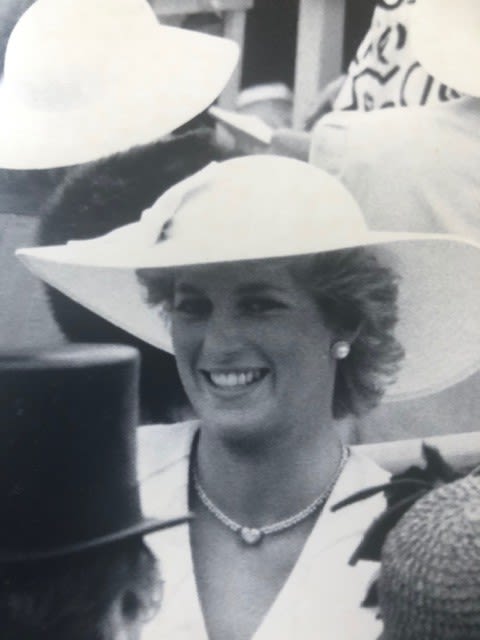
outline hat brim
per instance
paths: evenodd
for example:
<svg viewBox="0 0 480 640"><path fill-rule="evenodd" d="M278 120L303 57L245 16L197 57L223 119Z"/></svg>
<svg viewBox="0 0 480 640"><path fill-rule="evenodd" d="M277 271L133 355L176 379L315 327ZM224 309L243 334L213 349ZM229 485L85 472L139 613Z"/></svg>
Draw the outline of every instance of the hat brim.
<svg viewBox="0 0 480 640"><path fill-rule="evenodd" d="M398 309L399 315L396 334L406 353L397 381L387 389L387 398L406 399L435 393L468 377L480 368L480 294L473 282L480 270L480 246L449 235L367 232L360 238L319 247L319 241L304 236L303 245L292 248L292 238L287 241L284 249L270 247L266 237L264 251L260 252L258 245L251 255L245 255L245 245L240 256L236 255L234 242L227 247L218 247L215 255L196 257L192 247L183 247L172 239L169 243L156 245L150 256L145 249L141 252L109 252L104 244L90 241L59 246L18 250L17 254L32 272L49 284L107 320L158 348L173 353L167 317L146 304L135 270L143 268L173 269L182 266L280 257L317 253L361 246L371 247L383 263L391 267L400 277Z"/></svg>
<svg viewBox="0 0 480 640"><path fill-rule="evenodd" d="M171 27L159 25L158 38L152 37L141 42L135 59L129 59L108 87L99 88L94 99L86 100L81 107L50 110L30 107L15 99L4 83L0 87L0 167L8 169L45 169L88 162L155 141L190 120L208 107L219 95L228 81L238 60L239 50L236 43L227 39Z"/></svg>
<svg viewBox="0 0 480 640"><path fill-rule="evenodd" d="M0 564L17 563L24 563L59 558L98 548L104 546L153 533L157 531L181 525L187 523L192 517L188 515L165 520L161 520L149 518L144 518L137 524L114 532L103 536L98 537L74 544L67 545L49 549L33 550L26 551L16 550L7 551L5 550L0 551Z"/></svg>

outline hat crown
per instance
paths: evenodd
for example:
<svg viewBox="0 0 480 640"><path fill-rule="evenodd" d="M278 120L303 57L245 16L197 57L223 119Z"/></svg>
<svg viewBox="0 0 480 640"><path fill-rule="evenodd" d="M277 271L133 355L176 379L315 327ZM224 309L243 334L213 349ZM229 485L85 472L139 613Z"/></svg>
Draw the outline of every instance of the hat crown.
<svg viewBox="0 0 480 640"><path fill-rule="evenodd" d="M55 111L83 106L95 98L106 83L114 85L125 64L134 64L138 43L154 34L158 37L158 24L152 9L145 0L37 0L19 20L10 37L5 56L4 83L7 90L27 107Z"/></svg>
<svg viewBox="0 0 480 640"><path fill-rule="evenodd" d="M136 474L135 429L137 425L138 355L133 348L114 345L79 345L61 349L32 353L0 354L0 499L4 521L9 523L0 529L0 562L6 557L37 552L48 552L53 548L88 542L93 539L133 525L141 519Z"/></svg>
<svg viewBox="0 0 480 640"><path fill-rule="evenodd" d="M358 239L368 231L363 215L354 199L339 181L305 163L284 158L267 156L251 156L211 165L202 172L175 186L159 199L143 217L141 224L150 235L150 243L161 245L171 240L190 247L199 256L203 252L206 261L217 252L219 243L227 243L236 257L247 259L253 256L273 254L285 246L284 255L295 254L299 247L304 247L307 240L312 243L312 253L319 243L351 238Z"/></svg>

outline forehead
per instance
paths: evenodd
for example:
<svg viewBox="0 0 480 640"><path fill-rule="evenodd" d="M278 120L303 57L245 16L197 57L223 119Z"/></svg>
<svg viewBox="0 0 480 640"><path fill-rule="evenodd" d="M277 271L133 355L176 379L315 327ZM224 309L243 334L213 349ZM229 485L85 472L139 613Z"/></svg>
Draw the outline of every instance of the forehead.
<svg viewBox="0 0 480 640"><path fill-rule="evenodd" d="M232 291L254 286L264 288L270 288L290 290L299 289L294 281L289 268L289 261L282 259L269 259L267 260L242 261L227 263L219 263L211 265L203 265L191 266L178 269L174 275L175 289L190 286L207 292L219 290L223 291L232 290Z"/></svg>

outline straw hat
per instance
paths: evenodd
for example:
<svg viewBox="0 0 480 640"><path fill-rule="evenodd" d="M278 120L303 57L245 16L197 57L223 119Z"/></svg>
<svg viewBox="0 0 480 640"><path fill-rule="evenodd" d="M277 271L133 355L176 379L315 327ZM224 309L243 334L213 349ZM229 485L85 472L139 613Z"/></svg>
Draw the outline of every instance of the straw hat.
<svg viewBox="0 0 480 640"><path fill-rule="evenodd" d="M416 503L399 522L390 533L383 548L379 588L379 599L385 626L382 640L478 640L480 636L480 477L469 476L433 491Z"/></svg>
<svg viewBox="0 0 480 640"><path fill-rule="evenodd" d="M161 25L146 0L37 0L22 16L11 34L6 53L4 73L0 88L0 167L12 169L41 169L82 163L125 150L133 146L152 142L191 119L214 101L226 84L238 59L238 48L234 41Z"/></svg>
<svg viewBox="0 0 480 640"><path fill-rule="evenodd" d="M138 353L133 348L113 345L82 345L47 351L0 354L0 502L2 513L0 532L0 563L23 562L67 555L151 532L185 522L185 516L163 520L148 518L142 515L136 473L135 431L137 424Z"/></svg>
<svg viewBox="0 0 480 640"><path fill-rule="evenodd" d="M125 226L95 240L70 242L63 246L23 249L16 253L34 273L51 285L106 319L159 348L172 351L167 317L159 318L159 311L147 305L135 273L138 268L173 268L177 266L308 254L361 246L371 246L382 262L392 267L401 277L397 336L407 353L398 381L388 392L397 397L429 393L459 381L474 372L480 364L480 291L473 284L480 271L480 247L453 236L370 231L357 204L339 181L323 171L296 160L272 156L251 156L213 164L169 190L144 214L139 222Z"/></svg>
<svg viewBox="0 0 480 640"><path fill-rule="evenodd" d="M480 3L476 0L417 0L412 9L411 39L413 49L418 60L429 73L446 85L468 95L480 97L480 75L478 71L480 64Z"/></svg>

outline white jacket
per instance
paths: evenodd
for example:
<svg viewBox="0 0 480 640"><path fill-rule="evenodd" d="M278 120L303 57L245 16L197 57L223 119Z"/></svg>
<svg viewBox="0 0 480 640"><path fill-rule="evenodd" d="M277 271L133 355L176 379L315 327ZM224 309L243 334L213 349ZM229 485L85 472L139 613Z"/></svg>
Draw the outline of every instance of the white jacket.
<svg viewBox="0 0 480 640"><path fill-rule="evenodd" d="M332 514L329 506L362 488L388 481L388 473L368 459L352 453L291 574L251 640L374 640L380 635L381 625L373 611L360 608L360 604L377 568L376 563L362 562L351 568L347 562L366 529L384 506L384 498L377 496ZM195 581L188 525L154 533L146 540L159 560L165 585L162 607L156 618L144 628L143 640L208 640ZM191 445L198 423L190 422L172 425L145 426L138 429L139 457L139 477L143 480L142 495L144 512L148 516L167 517L185 514L188 510L188 476Z"/></svg>

